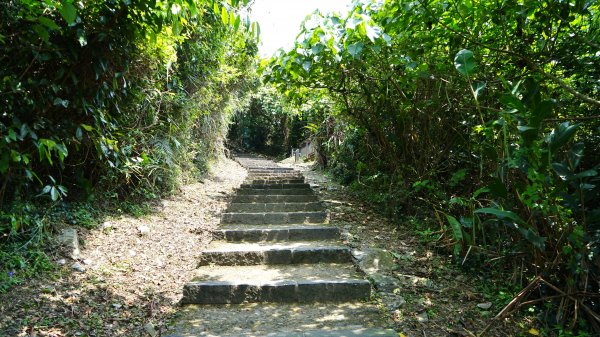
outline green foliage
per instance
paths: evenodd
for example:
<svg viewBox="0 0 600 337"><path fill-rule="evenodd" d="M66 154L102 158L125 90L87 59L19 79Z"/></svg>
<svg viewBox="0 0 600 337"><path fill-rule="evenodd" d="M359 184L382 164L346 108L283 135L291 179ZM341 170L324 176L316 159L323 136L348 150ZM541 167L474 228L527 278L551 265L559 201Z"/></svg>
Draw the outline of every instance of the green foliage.
<svg viewBox="0 0 600 337"><path fill-rule="evenodd" d="M0 218L0 245L7 247L16 242L41 242L44 233L52 230L53 223L44 215L34 218L35 209L43 209L76 201L114 202L132 199L137 201L171 193L181 182L205 172L207 163L221 153L231 115L241 107L254 82L254 61L259 27L243 16L250 1L173 0L157 1L94 0L90 1L52 0L41 1L19 0L0 2ZM94 226L93 213L74 206L75 213L65 221L86 227ZM132 209L135 214L144 211Z"/></svg>
<svg viewBox="0 0 600 337"><path fill-rule="evenodd" d="M577 301L587 307L576 313L572 302L564 301L551 306L562 323L575 316L595 320L588 310L599 311L593 302L600 274L598 239L600 235L599 120L597 116L600 73L597 41L600 34L599 5L594 2L548 0L521 2L480 1L476 3L460 1L354 1L347 15L315 13L304 22L294 47L288 51L282 51L265 66L263 77L295 104L318 99L330 102L326 110L306 110L314 140L318 139L320 161L345 183L360 187L361 193L379 204L393 216L404 217L419 213L435 217L442 232L441 243L466 259L479 255L480 261L502 257L509 267L519 266L519 273L533 277L539 275L569 294L580 294Z"/></svg>
<svg viewBox="0 0 600 337"><path fill-rule="evenodd" d="M305 140L305 131L302 126L307 125L296 112L295 114L279 93L274 88L267 86L262 86L251 96L246 108L235 115L228 137L233 147L242 150L277 156L288 154L292 148L298 148L301 142Z"/></svg>

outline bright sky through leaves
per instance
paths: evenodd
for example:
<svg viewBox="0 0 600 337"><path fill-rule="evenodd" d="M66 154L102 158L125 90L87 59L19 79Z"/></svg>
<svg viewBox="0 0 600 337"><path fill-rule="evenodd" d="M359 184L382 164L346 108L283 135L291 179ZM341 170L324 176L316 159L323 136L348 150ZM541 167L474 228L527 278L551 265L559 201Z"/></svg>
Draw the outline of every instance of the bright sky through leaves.
<svg viewBox="0 0 600 337"><path fill-rule="evenodd" d="M277 49L282 48L290 48L300 29L300 25L307 15L318 9L322 12L345 12L350 0L256 0L252 7L251 19L259 23L261 30L261 44L259 48L259 53L261 57L270 57Z"/></svg>

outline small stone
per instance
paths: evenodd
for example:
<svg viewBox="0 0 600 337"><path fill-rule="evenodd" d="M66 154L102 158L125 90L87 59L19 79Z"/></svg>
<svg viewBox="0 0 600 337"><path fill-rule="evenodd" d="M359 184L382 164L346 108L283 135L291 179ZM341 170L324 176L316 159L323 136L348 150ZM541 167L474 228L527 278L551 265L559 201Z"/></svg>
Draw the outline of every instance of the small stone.
<svg viewBox="0 0 600 337"><path fill-rule="evenodd" d="M75 270L76 271L81 273L85 273L86 270L85 269L80 263L76 262L71 265L71 269Z"/></svg>
<svg viewBox="0 0 600 337"><path fill-rule="evenodd" d="M419 323L423 323L428 322L429 319L428 316L427 312L423 312L417 315L416 314L416 318Z"/></svg>
<svg viewBox="0 0 600 337"><path fill-rule="evenodd" d="M375 287L379 291L388 292L392 292L396 289L400 287L400 283L399 280L393 277L378 273L374 273L369 275Z"/></svg>
<svg viewBox="0 0 600 337"><path fill-rule="evenodd" d="M79 242L78 237L77 230L73 228L64 228L61 232L57 237L58 242L69 249L69 257L76 259L78 258L80 253L79 246Z"/></svg>
<svg viewBox="0 0 600 337"><path fill-rule="evenodd" d="M148 323L144 326L144 330L151 336L154 337L158 335L158 333L155 328L153 324L152 323Z"/></svg>
<svg viewBox="0 0 600 337"><path fill-rule="evenodd" d="M61 266L66 264L66 259L62 258L63 259L59 259L57 262L58 265L62 265Z"/></svg>
<svg viewBox="0 0 600 337"><path fill-rule="evenodd" d="M148 235L150 232L150 228L148 226L144 225L139 225L138 228L140 235Z"/></svg>
<svg viewBox="0 0 600 337"><path fill-rule="evenodd" d="M393 311L397 310L405 304L406 304L406 300L401 296L394 294L386 294L382 295L383 302L386 307L389 311Z"/></svg>
<svg viewBox="0 0 600 337"><path fill-rule="evenodd" d="M113 302L112 307L116 309L120 309L122 306L123 305L116 303L114 303Z"/></svg>
<svg viewBox="0 0 600 337"><path fill-rule="evenodd" d="M42 287L41 290L42 293L47 294L55 293L56 291L53 287L49 286L44 286L46 287Z"/></svg>
<svg viewBox="0 0 600 337"><path fill-rule="evenodd" d="M481 309L486 310L491 308L492 304L491 302L483 302L485 303L481 303L477 304L477 307Z"/></svg>
<svg viewBox="0 0 600 337"><path fill-rule="evenodd" d="M92 260L90 259L84 259L83 262L84 265L90 265L92 264Z"/></svg>
<svg viewBox="0 0 600 337"><path fill-rule="evenodd" d="M111 231L109 230L113 229L113 224L111 222L107 221L104 221L100 227L101 230L106 231Z"/></svg>
<svg viewBox="0 0 600 337"><path fill-rule="evenodd" d="M381 249L369 249L364 252L365 255L361 258L356 258L360 260L358 264L360 269L368 274L382 271L384 272L393 270L396 266L393 256L391 255L389 251Z"/></svg>
<svg viewBox="0 0 600 337"><path fill-rule="evenodd" d="M133 250L129 250L128 253L130 257L133 257L137 255L137 253Z"/></svg>

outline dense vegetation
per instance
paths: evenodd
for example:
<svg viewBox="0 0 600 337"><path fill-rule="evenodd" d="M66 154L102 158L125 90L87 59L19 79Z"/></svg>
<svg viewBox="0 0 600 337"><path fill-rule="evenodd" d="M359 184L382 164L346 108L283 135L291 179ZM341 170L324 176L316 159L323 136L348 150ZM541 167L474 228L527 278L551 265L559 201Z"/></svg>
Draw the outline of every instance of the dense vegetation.
<svg viewBox="0 0 600 337"><path fill-rule="evenodd" d="M389 1L354 1L351 10L343 15L315 13L305 21L292 51L282 51L264 65L264 78L300 110L319 149L322 164L369 199L377 202L401 223L416 223L421 233L430 233L439 247L446 247L462 265L497 267L498 273L522 289L498 316L497 320L527 304L536 306L548 334L558 333L562 326L579 331L600 333L600 175L600 117L597 113L600 103L600 6L595 1L411 1L393 0Z"/></svg>
<svg viewBox="0 0 600 337"><path fill-rule="evenodd" d="M45 255L34 247L51 231L58 220L85 225L90 223L91 210L130 198L147 199L170 193L184 180L202 173L208 162L221 151L231 115L242 107L256 78L254 74L258 30L243 14L249 1L190 1L176 0L150 1L98 0L79 2L68 0L16 0L0 2L0 246L0 292L31 273L47 265ZM76 207L77 202L95 203L93 207ZM56 219L56 214L63 214L66 218Z"/></svg>
<svg viewBox="0 0 600 337"><path fill-rule="evenodd" d="M247 107L234 116L232 125L229 131L228 139L232 148L242 151L256 152L273 156L281 156L290 153L293 148L297 148L307 138L306 121L302 120L285 98L270 86L261 86L250 97Z"/></svg>

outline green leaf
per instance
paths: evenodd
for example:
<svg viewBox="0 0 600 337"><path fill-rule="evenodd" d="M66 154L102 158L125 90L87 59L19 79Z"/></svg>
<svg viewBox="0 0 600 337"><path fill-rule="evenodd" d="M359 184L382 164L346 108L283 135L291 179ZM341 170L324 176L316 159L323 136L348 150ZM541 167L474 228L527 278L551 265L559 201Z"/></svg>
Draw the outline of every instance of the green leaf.
<svg viewBox="0 0 600 337"><path fill-rule="evenodd" d="M360 42L359 42L352 44L347 47L349 53L352 57L356 58L361 52L364 46L364 43Z"/></svg>
<svg viewBox="0 0 600 337"><path fill-rule="evenodd" d="M567 166L561 163L556 163L556 162L551 164L551 165L553 169L562 180L569 180L569 178L572 174L572 173Z"/></svg>
<svg viewBox="0 0 600 337"><path fill-rule="evenodd" d="M511 211L507 211L494 208L480 208L482 209L475 210L474 214L475 213L482 214L489 214L494 215L501 219L508 219L512 220L516 223L521 224L525 224L525 221L522 219L515 213Z"/></svg>
<svg viewBox="0 0 600 337"><path fill-rule="evenodd" d="M49 40L49 34L47 30L44 26L38 24L33 26L33 29L37 34L43 41L48 42Z"/></svg>
<svg viewBox="0 0 600 337"><path fill-rule="evenodd" d="M470 50L464 49L456 54L454 61L455 67L458 72L466 76L470 76L473 72L476 67L475 60L473 54Z"/></svg>
<svg viewBox="0 0 600 337"><path fill-rule="evenodd" d="M585 146L584 143L577 143L573 145L569 151L568 155L569 165L572 169L574 169L578 167L582 158L583 158Z"/></svg>
<svg viewBox="0 0 600 337"><path fill-rule="evenodd" d="M303 68L306 72L310 72L309 71L311 67L312 63L309 59L308 61L303 62Z"/></svg>
<svg viewBox="0 0 600 337"><path fill-rule="evenodd" d="M447 220L450 224L452 229L453 237L457 242L454 246L454 255L457 256L460 254L462 247L463 237L462 226L458 220L454 217L449 215L446 215Z"/></svg>
<svg viewBox="0 0 600 337"><path fill-rule="evenodd" d="M76 33L77 39L79 43L82 47L87 45L87 39L85 35L85 33L83 29L78 29Z"/></svg>
<svg viewBox="0 0 600 337"><path fill-rule="evenodd" d="M70 2L65 1L63 0L62 5L59 9L59 11L62 16L66 22L70 25L74 23L77 17L77 10L74 5Z"/></svg>
<svg viewBox="0 0 600 337"><path fill-rule="evenodd" d="M41 17L38 18L38 22L46 27L51 30L55 30L60 28L54 21L49 18L41 16Z"/></svg>
<svg viewBox="0 0 600 337"><path fill-rule="evenodd" d="M221 7L221 18L222 22L224 25L228 25L229 21L229 15L225 7L223 7L225 6Z"/></svg>
<svg viewBox="0 0 600 337"><path fill-rule="evenodd" d="M476 99L477 99L486 86L486 82L484 81L477 81L472 84L472 88Z"/></svg>
<svg viewBox="0 0 600 337"><path fill-rule="evenodd" d="M93 130L93 127L89 125L85 124L81 124L81 127L85 130L89 132Z"/></svg>
<svg viewBox="0 0 600 337"><path fill-rule="evenodd" d="M535 247L539 249L539 250L543 250L545 247L545 242L546 238L540 236L531 229L530 228L526 229L522 228L517 229L523 236L528 241Z"/></svg>
<svg viewBox="0 0 600 337"><path fill-rule="evenodd" d="M545 139L548 144L551 152L555 152L559 149L571 139L574 135L579 126L578 124L571 125L568 121L560 124L557 128L552 131L550 135Z"/></svg>
<svg viewBox="0 0 600 337"><path fill-rule="evenodd" d="M567 180L574 180L584 178L594 177L597 176L598 172L596 170L593 169L587 170L574 175Z"/></svg>

